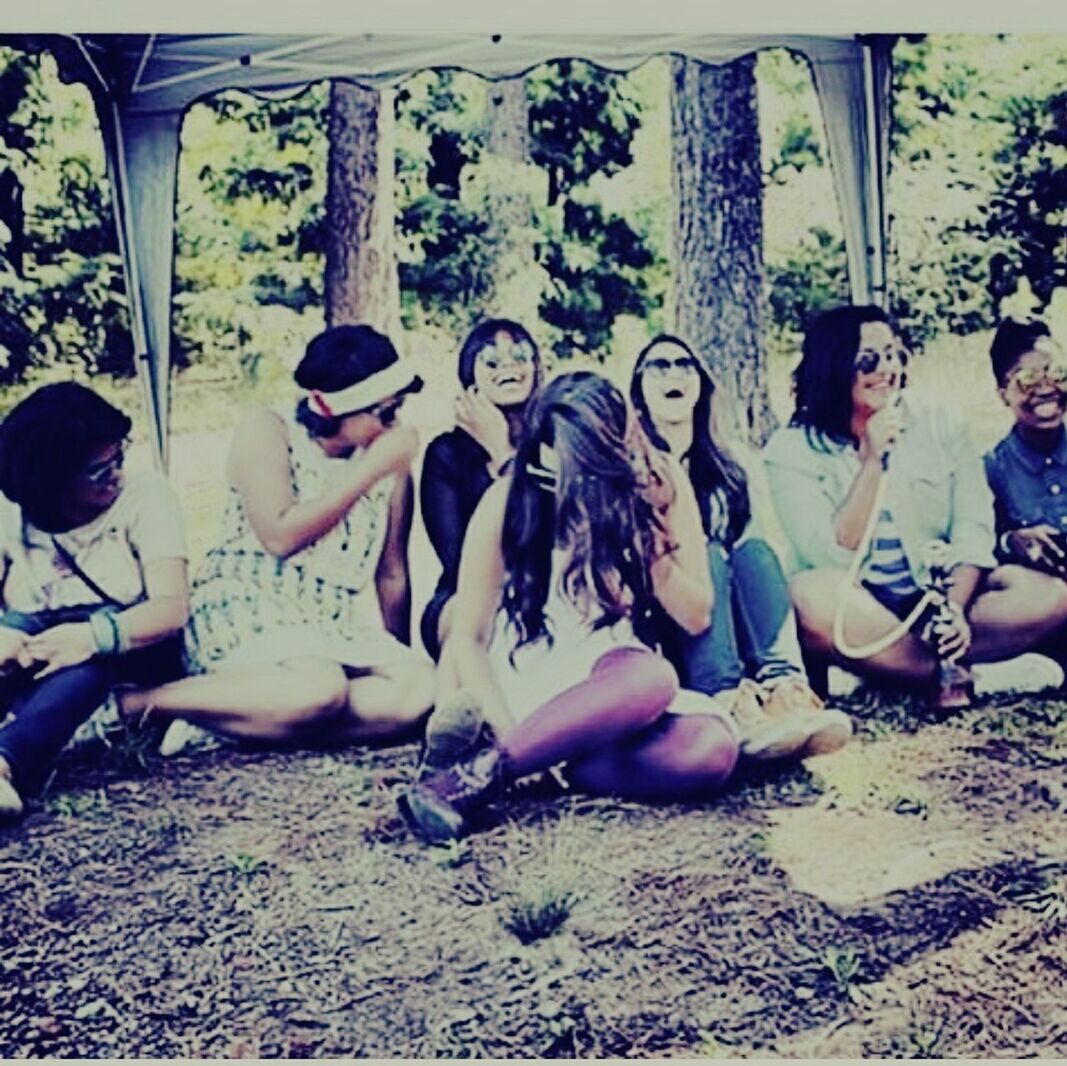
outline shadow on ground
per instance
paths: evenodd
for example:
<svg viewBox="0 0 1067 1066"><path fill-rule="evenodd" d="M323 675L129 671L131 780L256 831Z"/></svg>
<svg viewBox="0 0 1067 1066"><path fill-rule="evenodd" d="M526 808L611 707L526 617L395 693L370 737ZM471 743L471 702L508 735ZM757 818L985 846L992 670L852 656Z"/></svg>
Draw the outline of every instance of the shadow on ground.
<svg viewBox="0 0 1067 1066"><path fill-rule="evenodd" d="M220 751L164 762L135 740L65 758L48 791L23 825L1 836L0 1053L4 1056L467 1056L832 1055L957 1056L1067 1054L1067 1013L1060 990L1067 975L1067 704L1054 698L976 709L943 724L925 721L905 704L876 704L860 696L852 706L864 716L860 740L844 751L774 775L750 776L713 806L651 808L560 793L551 782L526 789L497 826L453 848L423 848L406 836L391 795L409 776L416 749L291 754Z"/></svg>

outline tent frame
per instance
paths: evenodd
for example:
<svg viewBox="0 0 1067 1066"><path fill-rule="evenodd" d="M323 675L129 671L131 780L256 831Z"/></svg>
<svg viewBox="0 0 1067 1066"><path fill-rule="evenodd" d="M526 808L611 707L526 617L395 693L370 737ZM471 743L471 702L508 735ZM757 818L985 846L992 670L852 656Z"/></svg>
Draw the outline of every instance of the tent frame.
<svg viewBox="0 0 1067 1066"><path fill-rule="evenodd" d="M804 54L811 66L827 136L833 178L844 227L850 289L854 302L886 303L886 184L892 35L728 35L716 34L605 35L467 34L256 35L69 34L0 36L0 43L54 51L63 78L85 82L92 94L102 130L127 289L136 363L144 386L157 462L166 469L169 439L171 310L174 258L174 222L180 130L185 111L196 101L226 88L257 92L296 91L321 78L340 78L379 89L429 67L461 68L493 80L517 75L549 60L577 56L616 72L629 70L655 55L674 54L717 65L767 47L785 47Z"/></svg>

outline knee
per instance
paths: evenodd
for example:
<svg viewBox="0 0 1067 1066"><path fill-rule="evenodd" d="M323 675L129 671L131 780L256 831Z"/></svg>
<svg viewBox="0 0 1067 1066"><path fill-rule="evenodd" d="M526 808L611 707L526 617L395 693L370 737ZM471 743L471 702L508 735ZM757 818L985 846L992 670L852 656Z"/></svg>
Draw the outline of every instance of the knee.
<svg viewBox="0 0 1067 1066"><path fill-rule="evenodd" d="M429 711L434 702L435 682L435 672L431 663L420 656L413 656L407 660L397 670L399 689L397 701L396 716L398 722L415 722Z"/></svg>
<svg viewBox="0 0 1067 1066"><path fill-rule="evenodd" d="M735 769L739 756L739 746L734 734L719 717L708 715L696 715L678 719L675 726L679 763L677 770L691 781L695 793L709 793L717 791L723 787Z"/></svg>
<svg viewBox="0 0 1067 1066"><path fill-rule="evenodd" d="M1008 565L999 569L991 580L992 585L1010 593L1016 603L1025 605L1032 618L1039 621L1049 621L1059 624L1067 619L1067 581L1062 579L1027 567Z"/></svg>
<svg viewBox="0 0 1067 1066"><path fill-rule="evenodd" d="M296 726L311 724L335 715L347 705L348 682L341 664L332 663L313 670L300 669L296 671L293 681L295 697L287 724Z"/></svg>
<svg viewBox="0 0 1067 1066"><path fill-rule="evenodd" d="M618 649L618 652L609 652L605 658L618 654L620 664L620 680L627 694L635 696L643 705L666 709L679 689L678 673L667 659L652 652L635 649Z"/></svg>

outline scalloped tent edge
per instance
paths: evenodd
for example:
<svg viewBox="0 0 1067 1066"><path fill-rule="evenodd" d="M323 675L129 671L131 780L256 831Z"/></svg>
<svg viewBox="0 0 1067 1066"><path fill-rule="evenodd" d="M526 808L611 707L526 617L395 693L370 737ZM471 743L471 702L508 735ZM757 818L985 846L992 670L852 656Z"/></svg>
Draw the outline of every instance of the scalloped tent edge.
<svg viewBox="0 0 1067 1066"><path fill-rule="evenodd" d="M427 68L457 68L492 79L517 75L551 59L582 58L610 70L628 71L654 55L676 54L719 65L763 48L784 47L803 54L810 63L821 109L845 237L850 288L855 302L886 302L886 239L885 184L887 175L892 35L556 34L483 34L237 35L76 34L2 35L0 43L25 50L51 50L65 80L82 82L91 90L102 132L129 299L131 326L139 375L144 385L157 461L166 468L169 440L171 318L177 164L182 117L192 102L224 89L263 91L296 88L324 78L342 78L375 87L389 86Z"/></svg>

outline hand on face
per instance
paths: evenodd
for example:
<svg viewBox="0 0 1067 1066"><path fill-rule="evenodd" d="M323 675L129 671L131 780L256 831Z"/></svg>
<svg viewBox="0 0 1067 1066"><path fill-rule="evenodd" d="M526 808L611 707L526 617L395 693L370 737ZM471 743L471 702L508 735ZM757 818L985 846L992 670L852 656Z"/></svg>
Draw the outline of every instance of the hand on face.
<svg viewBox="0 0 1067 1066"><path fill-rule="evenodd" d="M876 459L882 462L889 453L899 437L903 421L903 411L899 404L894 403L877 411L868 419L859 450L861 460Z"/></svg>
<svg viewBox="0 0 1067 1066"><path fill-rule="evenodd" d="M456 402L456 421L458 426L463 429L488 452L492 463L498 463L511 452L508 421L502 411L485 397L477 386L471 386L460 395Z"/></svg>

